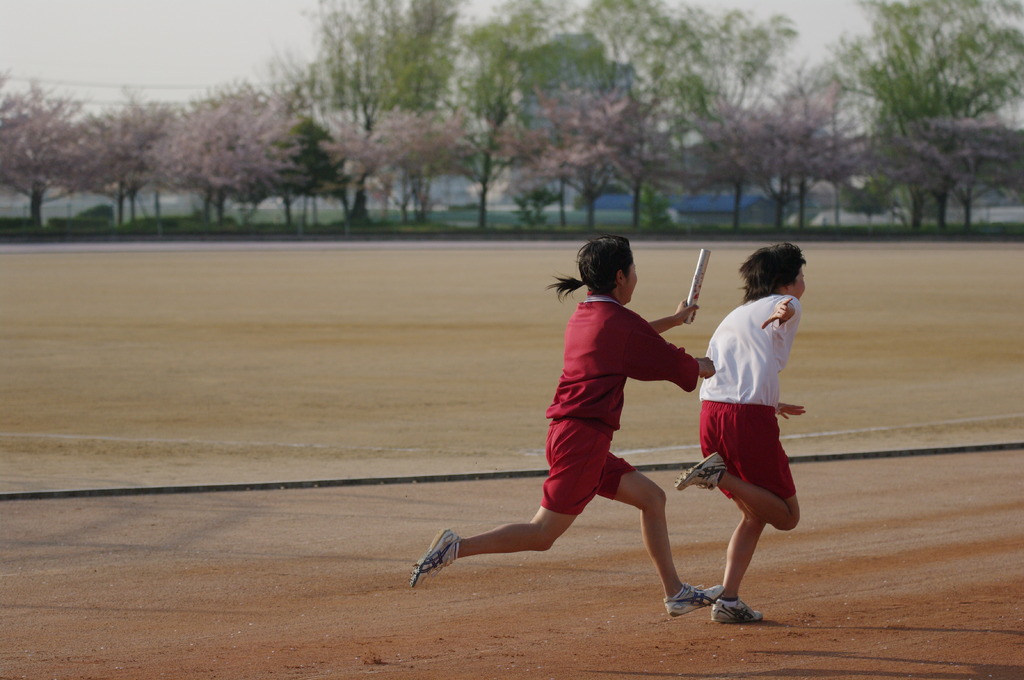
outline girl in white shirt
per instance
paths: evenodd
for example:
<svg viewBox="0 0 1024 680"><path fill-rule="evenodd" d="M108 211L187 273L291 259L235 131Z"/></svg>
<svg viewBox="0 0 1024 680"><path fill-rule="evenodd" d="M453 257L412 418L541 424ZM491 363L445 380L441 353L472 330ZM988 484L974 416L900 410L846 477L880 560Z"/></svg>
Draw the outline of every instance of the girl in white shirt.
<svg viewBox="0 0 1024 680"><path fill-rule="evenodd" d="M762 615L739 600L739 587L766 524L788 532L799 523L799 506L788 460L780 441L777 414L784 418L804 413L804 407L780 402L779 373L786 366L801 316L800 300L805 290L802 251L794 244L784 243L758 249L739 268L745 283L744 303L724 319L711 338L707 356L715 363L717 374L704 380L700 393L702 404L700 439L705 461L683 473L675 485L680 490L692 485L711 489L717 487L737 504L742 517L729 543L722 594L712 609L712 620L724 623L760 622Z"/></svg>

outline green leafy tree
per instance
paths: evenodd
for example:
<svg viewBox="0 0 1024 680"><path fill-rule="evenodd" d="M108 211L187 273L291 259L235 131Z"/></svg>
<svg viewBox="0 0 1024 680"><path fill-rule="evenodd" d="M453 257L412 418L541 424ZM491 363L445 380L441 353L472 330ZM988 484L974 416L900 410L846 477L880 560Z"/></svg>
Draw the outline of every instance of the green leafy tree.
<svg viewBox="0 0 1024 680"><path fill-rule="evenodd" d="M671 204L668 197L649 186L645 186L642 191L642 195L640 215L640 225L643 229L654 230L663 229L672 225L672 221L669 210Z"/></svg>
<svg viewBox="0 0 1024 680"><path fill-rule="evenodd" d="M315 88L327 97L326 108L340 111L367 136L371 134L382 114L397 108L419 112L437 109L447 95L453 64L455 25L459 0L321 0L319 15L319 53L315 70L323 86ZM354 178L354 197L350 219L358 222L368 220L366 174Z"/></svg>
<svg viewBox="0 0 1024 680"><path fill-rule="evenodd" d="M1020 100L1024 83L1024 35L1018 25L1024 13L1019 0L910 0L906 2L861 1L862 6L868 14L873 29L868 35L843 43L839 61L846 86L864 96L876 137L909 139L924 120L976 118L997 113ZM915 229L921 226L928 189L917 182L907 186L910 197L910 223Z"/></svg>
<svg viewBox="0 0 1024 680"><path fill-rule="evenodd" d="M292 165L282 173L282 177L277 189L285 208L286 225L291 227L293 223L292 207L296 198L313 198L337 184L340 170L337 163L333 161L321 144L331 139L328 131L309 117L304 117L291 128L286 144L292 151L291 155Z"/></svg>
<svg viewBox="0 0 1024 680"><path fill-rule="evenodd" d="M647 101L664 94L664 87L677 67L678 45L697 42L691 24L676 21L661 0L592 0L582 12L582 27L586 33L593 36L605 49L605 57L612 62L631 65L631 95L641 101Z"/></svg>
<svg viewBox="0 0 1024 680"><path fill-rule="evenodd" d="M547 221L544 209L559 199L560 194L545 186L540 186L517 196L513 199L518 208L517 213L519 223L528 227L538 227L546 225Z"/></svg>
<svg viewBox="0 0 1024 680"><path fill-rule="evenodd" d="M460 36L460 66L456 80L456 105L465 115L465 132L458 154L459 171L479 188L478 227L487 227L487 203L492 185L514 162L515 154L510 150L508 140L521 120L521 103L526 89L527 55L547 39L551 9L543 3L517 2L506 6L501 18L469 27Z"/></svg>
<svg viewBox="0 0 1024 680"><path fill-rule="evenodd" d="M701 126L718 117L720 112L741 110L756 105L766 94L796 36L790 20L777 14L761 21L749 13L734 10L718 12L687 4L670 6L659 0L592 0L583 14L583 26L606 45L611 60L630 64L629 95L641 110L653 112L659 123L647 134L666 138L650 148L658 154L671 154L675 166L692 165L686 157L686 151ZM664 159L652 165L645 161L638 166L644 176L638 183L636 171L626 173L634 176L634 210L638 207L642 187L656 179L680 182L684 176L677 172L666 172ZM634 212L634 225L639 216Z"/></svg>
<svg viewBox="0 0 1024 680"><path fill-rule="evenodd" d="M394 41L387 53L386 64L394 80L393 106L405 110L419 113L440 108L447 100L455 66L457 9L461 0L408 0L408 6L400 13Z"/></svg>

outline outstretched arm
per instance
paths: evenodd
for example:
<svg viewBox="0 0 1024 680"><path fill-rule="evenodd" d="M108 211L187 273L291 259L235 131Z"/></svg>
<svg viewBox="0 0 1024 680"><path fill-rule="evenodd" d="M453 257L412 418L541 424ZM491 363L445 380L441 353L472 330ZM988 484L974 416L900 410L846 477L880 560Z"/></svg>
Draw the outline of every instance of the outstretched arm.
<svg viewBox="0 0 1024 680"><path fill-rule="evenodd" d="M648 322L660 335L668 330L683 324L685 320L695 311L700 308L696 304L687 306L685 301L681 301L678 306L676 312L672 315Z"/></svg>
<svg viewBox="0 0 1024 680"><path fill-rule="evenodd" d="M795 308L790 304L794 298L786 297L778 302L775 307L772 314L762 325L762 329L766 328L770 324L777 320L784 323L794 316L795 312Z"/></svg>

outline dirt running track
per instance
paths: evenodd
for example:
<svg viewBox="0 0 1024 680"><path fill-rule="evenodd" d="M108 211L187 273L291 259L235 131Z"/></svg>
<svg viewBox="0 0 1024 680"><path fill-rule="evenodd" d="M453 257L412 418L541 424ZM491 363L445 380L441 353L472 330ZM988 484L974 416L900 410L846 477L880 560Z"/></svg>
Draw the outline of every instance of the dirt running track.
<svg viewBox="0 0 1024 680"><path fill-rule="evenodd" d="M3 506L2 678L218 678L222 679L363 677L428 678L918 678L938 680L1020 680L1024 673L1024 503L1019 451L794 465L805 519L797 531L766 533L743 596L767 614L761 625L734 627L711 623L707 609L672 620L663 611L653 572L639 542L636 511L607 501L596 502L551 552L468 558L410 590L407 569L442 524L468 533L532 514L540 482L536 479L304 490L6 502ZM678 568L687 580L717 583L734 513L720 494L692 489L669 497ZM673 473L652 474L667 489Z"/></svg>
<svg viewBox="0 0 1024 680"><path fill-rule="evenodd" d="M759 626L714 625L705 609L674 620L666 616L632 508L597 500L550 552L468 558L410 590L408 571L439 527L468 534L531 517L539 503L540 478L266 491L0 501L0 680L351 678L670 678L1022 680L1024 673L1024 451L1006 451L794 464L804 521L792 533L766 532L741 594L767 617ZM542 417L560 368L561 336L571 305L559 305L542 286L571 267L576 243L486 248L416 249L359 247L168 250L119 248L0 248L0 493L53 489L322 479L538 468L546 423ZM810 245L804 324L782 383L786 401L808 405L808 414L782 426L790 455L1024 442L1024 292L1021 245L845 246ZM631 383L616 449L638 464L693 461L697 402L667 385ZM695 585L718 583L736 512L718 492L669 492L669 517L678 571ZM635 309L648 317L669 313L691 272L697 243L638 246L640 281ZM716 244L696 325L671 331L671 340L701 354L716 321L737 303L736 268L751 244ZM675 472L651 474L667 490Z"/></svg>

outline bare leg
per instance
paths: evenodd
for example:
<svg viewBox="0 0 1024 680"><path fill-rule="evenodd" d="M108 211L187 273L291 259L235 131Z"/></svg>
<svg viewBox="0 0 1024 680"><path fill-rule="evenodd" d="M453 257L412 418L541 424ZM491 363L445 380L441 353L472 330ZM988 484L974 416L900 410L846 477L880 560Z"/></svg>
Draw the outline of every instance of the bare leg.
<svg viewBox="0 0 1024 680"><path fill-rule="evenodd" d="M741 508L745 507L747 513L780 530L786 531L794 529L799 522L800 517L799 504L795 495L787 499L783 499L768 490L745 481L731 474L726 472L718 483L719 487L731 493L735 499L743 502Z"/></svg>
<svg viewBox="0 0 1024 680"><path fill-rule="evenodd" d="M541 507L530 523L516 523L503 525L484 533L462 539L460 543L458 554L459 558L482 554L507 553L525 551L544 551L549 549L553 544L572 524L577 516L557 513Z"/></svg>
<svg viewBox="0 0 1024 680"><path fill-rule="evenodd" d="M738 597L740 584L748 568L761 535L767 523L759 519L742 501L733 498L742 513L742 517L730 540L727 551L727 562L723 582L724 589L721 597L732 599Z"/></svg>
<svg viewBox="0 0 1024 680"><path fill-rule="evenodd" d="M630 472L622 477L614 500L637 507L641 512L641 532L644 545L654 564L664 589L666 597L672 597L680 591L682 585L675 568L668 532L665 508L666 498L663 489L640 472Z"/></svg>

